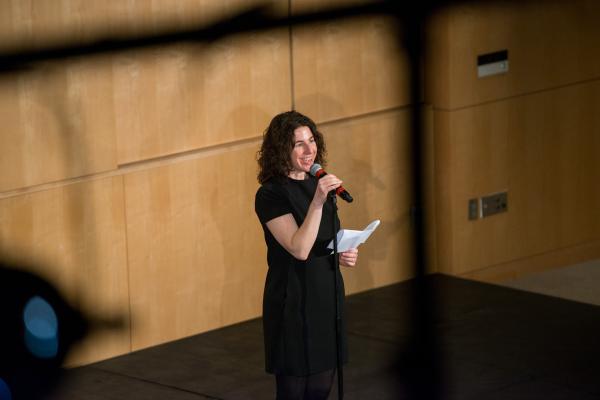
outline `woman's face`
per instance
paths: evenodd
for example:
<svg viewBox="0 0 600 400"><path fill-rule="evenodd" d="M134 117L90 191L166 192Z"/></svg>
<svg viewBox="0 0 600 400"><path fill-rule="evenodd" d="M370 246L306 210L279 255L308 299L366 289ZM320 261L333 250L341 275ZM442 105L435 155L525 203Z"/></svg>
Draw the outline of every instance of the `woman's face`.
<svg viewBox="0 0 600 400"><path fill-rule="evenodd" d="M291 155L291 161L292 169L291 174L296 173L309 172L311 167L314 162L317 155L317 145L310 128L306 126L295 128L294 133L294 146Z"/></svg>

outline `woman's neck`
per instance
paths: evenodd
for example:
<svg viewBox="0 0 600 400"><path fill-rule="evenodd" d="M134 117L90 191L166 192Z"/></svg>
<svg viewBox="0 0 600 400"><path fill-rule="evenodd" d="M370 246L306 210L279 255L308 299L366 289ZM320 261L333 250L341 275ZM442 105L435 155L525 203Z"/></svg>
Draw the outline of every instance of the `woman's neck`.
<svg viewBox="0 0 600 400"><path fill-rule="evenodd" d="M288 175L289 178L296 180L302 180L306 179L306 172L304 171L290 171L290 173Z"/></svg>

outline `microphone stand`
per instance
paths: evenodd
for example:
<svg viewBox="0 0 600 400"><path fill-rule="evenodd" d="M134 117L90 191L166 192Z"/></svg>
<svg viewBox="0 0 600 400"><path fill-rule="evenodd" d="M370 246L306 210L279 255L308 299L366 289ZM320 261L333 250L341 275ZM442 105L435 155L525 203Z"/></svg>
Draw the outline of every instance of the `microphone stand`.
<svg viewBox="0 0 600 400"><path fill-rule="evenodd" d="M342 320L341 310L341 306L339 298L340 286L339 278L340 272L339 268L338 247L337 233L338 229L336 222L337 218L337 199L336 192L332 191L329 195L332 203L332 224L334 236L333 240L334 270L334 284L335 310L336 347L337 365L338 387L338 399L343 400L344 395L343 388L343 377L342 354L342 328L341 324Z"/></svg>

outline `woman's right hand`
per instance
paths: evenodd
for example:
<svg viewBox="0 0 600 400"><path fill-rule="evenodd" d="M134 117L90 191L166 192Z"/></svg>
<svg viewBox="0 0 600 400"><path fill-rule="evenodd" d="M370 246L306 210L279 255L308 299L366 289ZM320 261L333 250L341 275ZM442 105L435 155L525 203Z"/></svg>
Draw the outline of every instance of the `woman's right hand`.
<svg viewBox="0 0 600 400"><path fill-rule="evenodd" d="M324 204L327 199L328 193L342 185L342 181L334 175L328 174L319 179L315 193L312 202L316 205L320 207Z"/></svg>

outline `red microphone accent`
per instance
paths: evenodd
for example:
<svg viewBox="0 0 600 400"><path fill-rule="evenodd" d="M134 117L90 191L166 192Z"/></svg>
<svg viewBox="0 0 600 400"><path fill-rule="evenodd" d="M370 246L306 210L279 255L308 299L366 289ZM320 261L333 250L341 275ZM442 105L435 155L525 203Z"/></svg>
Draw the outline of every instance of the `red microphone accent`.
<svg viewBox="0 0 600 400"><path fill-rule="evenodd" d="M347 193L347 191L341 186L336 189L336 194L341 197L342 197L342 193Z"/></svg>
<svg viewBox="0 0 600 400"><path fill-rule="evenodd" d="M311 166L310 170L310 174L314 176L319 179L328 173L322 168L320 164L315 163ZM346 189L341 186L335 190L336 194L349 203L353 201L352 196L348 193Z"/></svg>
<svg viewBox="0 0 600 400"><path fill-rule="evenodd" d="M324 171L325 170L321 168L316 171L314 176L319 179L323 176L328 174Z"/></svg>

